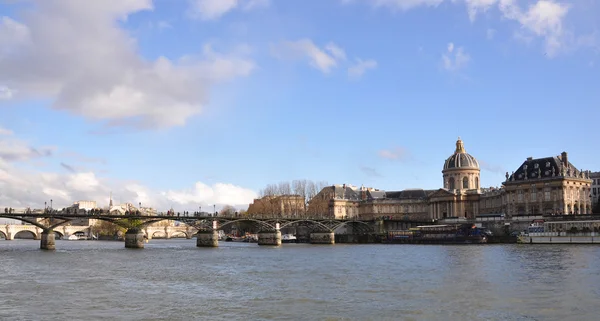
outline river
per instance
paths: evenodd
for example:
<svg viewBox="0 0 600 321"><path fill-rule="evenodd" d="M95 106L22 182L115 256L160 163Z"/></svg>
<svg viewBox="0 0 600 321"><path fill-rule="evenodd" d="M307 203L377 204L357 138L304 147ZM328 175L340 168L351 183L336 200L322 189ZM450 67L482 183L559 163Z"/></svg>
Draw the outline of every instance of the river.
<svg viewBox="0 0 600 321"><path fill-rule="evenodd" d="M0 241L0 320L363 320L598 320L600 296L600 247L563 245L486 245L464 246L408 245L329 245L285 244L280 247L261 247L255 244L221 242L219 248L197 248L194 240L173 239L169 240L151 240L143 250L125 249L123 242L97 241L57 241L57 250L53 252L39 251L39 241L29 240Z"/></svg>

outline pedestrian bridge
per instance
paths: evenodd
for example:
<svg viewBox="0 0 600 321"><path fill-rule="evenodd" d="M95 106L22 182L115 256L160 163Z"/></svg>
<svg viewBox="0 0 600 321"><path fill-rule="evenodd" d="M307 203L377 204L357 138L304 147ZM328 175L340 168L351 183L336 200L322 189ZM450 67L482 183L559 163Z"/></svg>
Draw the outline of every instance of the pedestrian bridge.
<svg viewBox="0 0 600 321"><path fill-rule="evenodd" d="M199 231L195 227L185 226L149 226L142 229L145 239L150 240L154 238L166 238L166 239L183 237L190 239ZM34 225L24 224L6 224L0 226L0 239L10 240L14 240L17 235L26 237L23 238L31 238L36 240L40 240L44 229ZM86 239L90 239L98 237L93 230L93 226L62 226L54 228L55 239L67 239L72 235L82 236Z"/></svg>
<svg viewBox="0 0 600 321"><path fill-rule="evenodd" d="M279 246L282 242L280 228L299 226L307 227L310 232L310 242L316 244L334 244L335 240L334 235L335 231L356 234L366 234L374 232L374 221L363 221L352 218L347 219L299 218L287 218L267 216L261 217L245 217L236 215L227 217L219 216L186 216L160 215L156 216L132 215L116 215L108 213L78 214L64 213L55 211L40 213L23 212L19 213L10 212L0 214L0 218L4 218L21 221L26 224L0 227L0 233L5 239L10 240L18 233L31 233L35 238L40 240L40 248L54 250L56 237L63 238L75 234L93 235L92 227L72 226L68 225L71 221L79 219L90 219L107 221L126 229L125 238L125 248L143 248L146 241L156 237L169 237L183 236L190 238L197 235L197 247L217 247L219 236L218 232L228 226L238 223L245 223L253 225L258 232L258 244ZM176 221L183 223L180 227L155 227L151 225L165 220Z"/></svg>

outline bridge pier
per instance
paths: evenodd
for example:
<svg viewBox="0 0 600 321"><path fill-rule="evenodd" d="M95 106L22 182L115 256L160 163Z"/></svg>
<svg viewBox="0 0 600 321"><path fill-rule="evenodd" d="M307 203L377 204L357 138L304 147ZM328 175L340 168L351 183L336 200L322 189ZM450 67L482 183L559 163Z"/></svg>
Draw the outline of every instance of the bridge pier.
<svg viewBox="0 0 600 321"><path fill-rule="evenodd" d="M41 234L40 240L40 249L45 250L55 250L55 234L53 230L43 230Z"/></svg>
<svg viewBox="0 0 600 321"><path fill-rule="evenodd" d="M125 236L125 248L136 248L140 249L144 248L144 233L141 229L137 228L131 228L126 231Z"/></svg>
<svg viewBox="0 0 600 321"><path fill-rule="evenodd" d="M197 234L197 247L218 247L218 234L217 230L212 230L210 231L198 231Z"/></svg>
<svg viewBox="0 0 600 321"><path fill-rule="evenodd" d="M335 236L334 232L312 232L314 233L310 233L310 243L313 244L335 244Z"/></svg>
<svg viewBox="0 0 600 321"><path fill-rule="evenodd" d="M279 229L278 229L274 231L269 231L259 232L258 235L258 245L263 245L280 246L282 243L282 237L281 233Z"/></svg>

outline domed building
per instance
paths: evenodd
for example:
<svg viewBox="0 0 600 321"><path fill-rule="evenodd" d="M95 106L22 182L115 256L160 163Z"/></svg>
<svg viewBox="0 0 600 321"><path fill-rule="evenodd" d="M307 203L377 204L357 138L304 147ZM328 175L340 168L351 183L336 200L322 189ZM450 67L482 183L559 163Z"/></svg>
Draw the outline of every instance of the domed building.
<svg viewBox="0 0 600 321"><path fill-rule="evenodd" d="M450 157L446 159L442 172L443 174L443 188L450 190L479 190L480 172L479 164L476 158L466 152L463 142L459 137L456 143L456 150Z"/></svg>
<svg viewBox="0 0 600 321"><path fill-rule="evenodd" d="M466 152L463 141L459 137L456 143L456 147L454 153L445 160L442 172L443 178L443 188L434 192L429 196L430 214L433 219L439 219L451 217L463 217L472 218L479 214L480 184L480 167L476 158Z"/></svg>

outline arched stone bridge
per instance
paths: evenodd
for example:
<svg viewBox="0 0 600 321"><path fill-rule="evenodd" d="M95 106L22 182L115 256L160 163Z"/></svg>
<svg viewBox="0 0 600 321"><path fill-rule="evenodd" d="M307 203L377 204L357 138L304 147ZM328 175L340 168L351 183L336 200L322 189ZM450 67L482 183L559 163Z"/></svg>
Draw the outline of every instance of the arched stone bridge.
<svg viewBox="0 0 600 321"><path fill-rule="evenodd" d="M55 232L64 235L68 234L65 224L75 219L91 219L107 221L122 227L126 229L125 238L125 248L143 248L145 239L151 239L158 232L164 232L167 237L177 232L183 233L189 238L196 233L198 247L218 247L218 231L230 225L240 222L252 223L258 230L258 245L281 245L281 228L296 226L305 226L310 229L311 243L320 244L334 244L334 234L336 230L350 229L355 233L370 233L374 231L372 222L349 219L316 219L294 218L263 218L204 216L168 216L164 215L154 216L95 214L97 215L50 213L35 214L25 213L3 213L0 217L19 220L29 224L25 229L30 229L35 236L41 240L40 249L55 249ZM185 231L179 230L170 230L158 227L150 227L150 225L165 220L174 220L186 224ZM5 238L10 239L13 233L6 228Z"/></svg>

